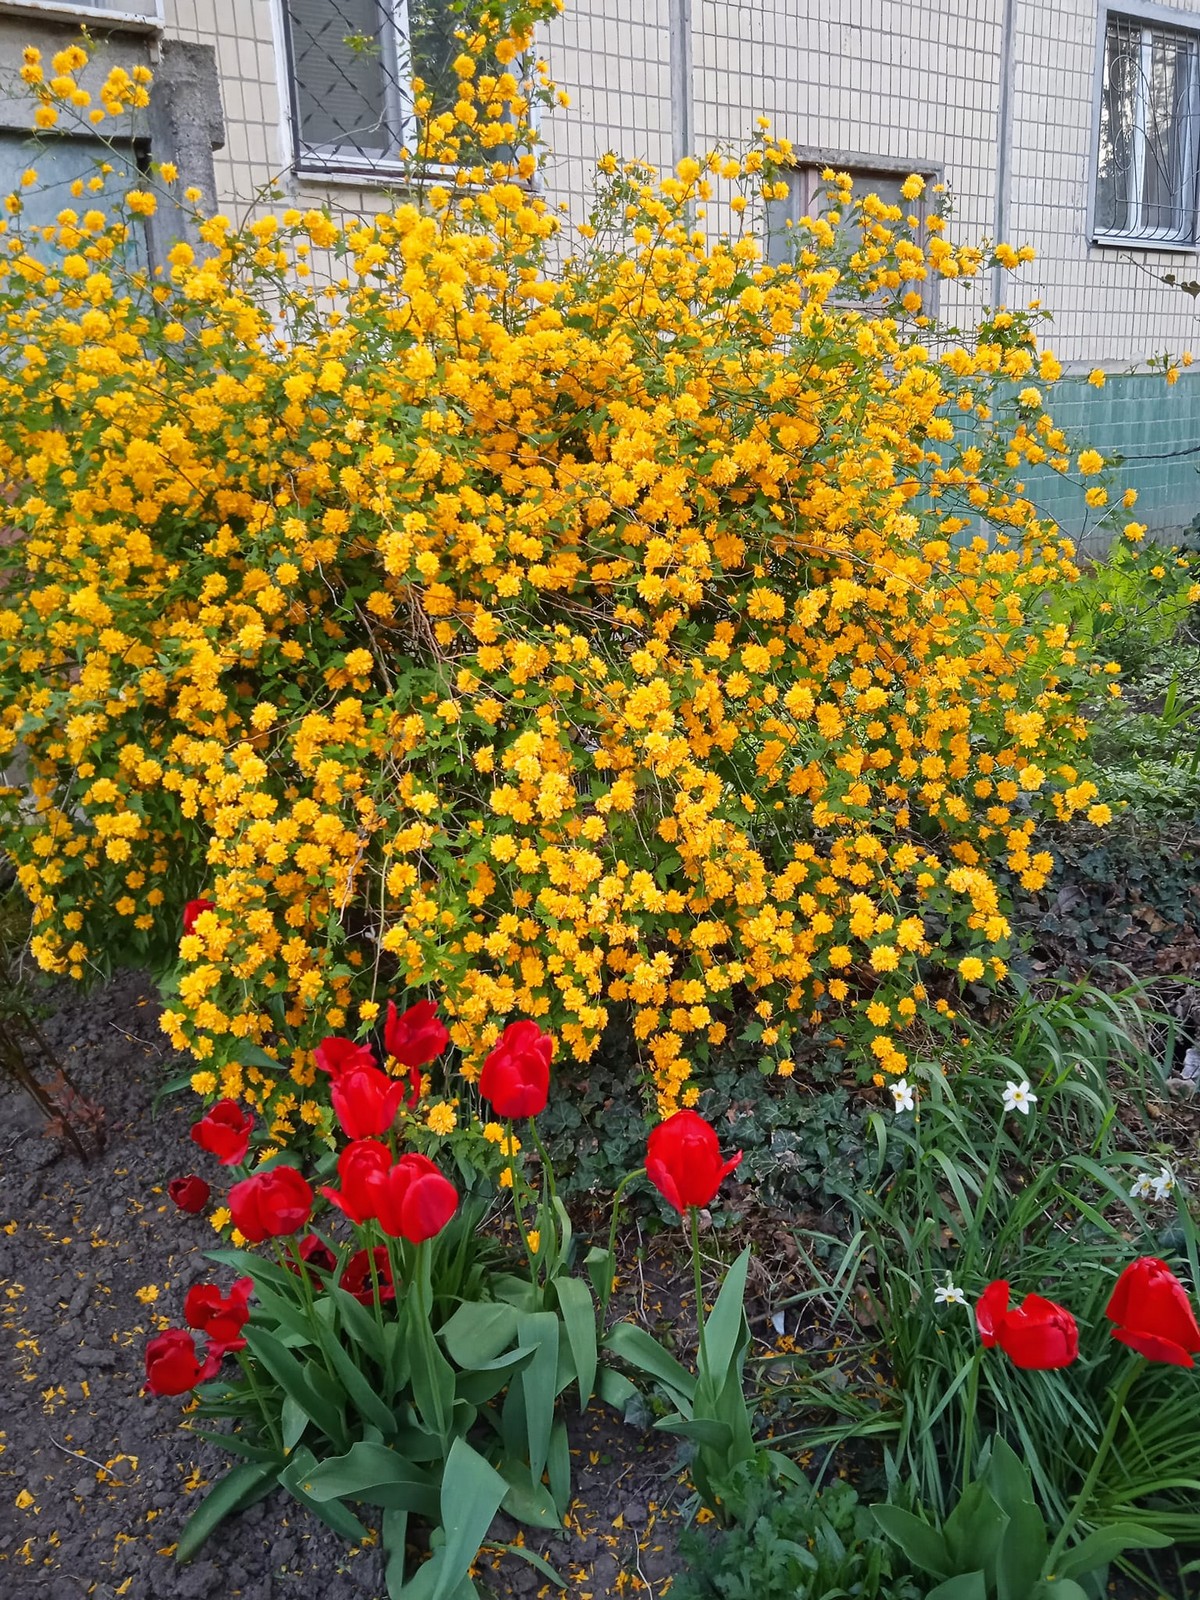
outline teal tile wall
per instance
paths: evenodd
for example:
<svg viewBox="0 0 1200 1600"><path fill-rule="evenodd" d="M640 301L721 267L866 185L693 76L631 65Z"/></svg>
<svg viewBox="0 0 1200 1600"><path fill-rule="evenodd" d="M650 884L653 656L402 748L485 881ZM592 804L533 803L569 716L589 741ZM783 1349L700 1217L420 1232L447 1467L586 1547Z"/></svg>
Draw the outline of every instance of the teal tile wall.
<svg viewBox="0 0 1200 1600"><path fill-rule="evenodd" d="M1153 537L1176 538L1200 522L1200 378L1192 368L1169 388L1162 374L1109 374L1103 389L1091 387L1084 378L1064 378L1047 395L1047 406L1072 443L1072 454L1088 444L1116 462L1115 479L1119 488L1134 487L1139 497L1128 518L1144 523ZM1094 532L1098 513L1085 506L1083 485L1078 481L1067 481L1047 469L1037 469L1024 475L1030 497L1091 552L1110 541L1111 534ZM1188 542L1200 542L1194 533Z"/></svg>

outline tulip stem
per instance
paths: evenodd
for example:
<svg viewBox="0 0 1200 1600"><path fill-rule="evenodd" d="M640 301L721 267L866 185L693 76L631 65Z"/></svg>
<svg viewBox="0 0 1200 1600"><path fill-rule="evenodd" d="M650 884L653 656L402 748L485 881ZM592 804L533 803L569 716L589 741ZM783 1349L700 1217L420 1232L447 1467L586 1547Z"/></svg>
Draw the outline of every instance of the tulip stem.
<svg viewBox="0 0 1200 1600"><path fill-rule="evenodd" d="M552 1211L555 1213L555 1224L557 1227L557 1217L555 1205L556 1195L555 1177L551 1160L541 1141L537 1131L535 1119L531 1118L529 1124L531 1135L541 1163L547 1193Z"/></svg>
<svg viewBox="0 0 1200 1600"><path fill-rule="evenodd" d="M613 1193L612 1206L607 1251L607 1263L605 1285L605 1290L601 1297L600 1315L602 1320L606 1315L612 1292L613 1279L615 1275L615 1250L619 1216L619 1202L626 1187L643 1173L644 1168L636 1168L625 1175L618 1183Z"/></svg>
<svg viewBox="0 0 1200 1600"><path fill-rule="evenodd" d="M524 1225L522 1205L522 1192L527 1187L523 1159L519 1160L514 1149L513 1125L511 1119L506 1119L506 1152L512 1180L513 1201L515 1218L529 1267L531 1285L536 1292L538 1284L538 1276L536 1260Z"/></svg>
<svg viewBox="0 0 1200 1600"><path fill-rule="evenodd" d="M703 1377L708 1372L708 1366L705 1333L705 1320L700 1259L699 1240L698 1208L692 1205L689 1209L690 1220L691 1242L695 1295L695 1306L698 1334L698 1374Z"/></svg>
<svg viewBox="0 0 1200 1600"><path fill-rule="evenodd" d="M279 1434L273 1414L264 1401L253 1371L253 1363L243 1350L236 1352L236 1357L248 1384L252 1398L262 1417L264 1425L273 1445L281 1459L285 1459L287 1453L284 1449L281 1435Z"/></svg>
<svg viewBox="0 0 1200 1600"><path fill-rule="evenodd" d="M975 1423L980 1369L983 1353L983 1347L980 1342L975 1348L967 1381L967 1390L964 1420L963 1460L962 1471L962 1488L964 1494L969 1487L972 1479Z"/></svg>
<svg viewBox="0 0 1200 1600"><path fill-rule="evenodd" d="M1084 1482L1050 1550L1044 1570L1047 1576L1052 1576L1054 1567L1081 1515L1087 1507L1110 1449L1132 1385L1141 1368L1141 1361L1134 1355L1115 1389L1113 1403L1108 1422Z"/></svg>

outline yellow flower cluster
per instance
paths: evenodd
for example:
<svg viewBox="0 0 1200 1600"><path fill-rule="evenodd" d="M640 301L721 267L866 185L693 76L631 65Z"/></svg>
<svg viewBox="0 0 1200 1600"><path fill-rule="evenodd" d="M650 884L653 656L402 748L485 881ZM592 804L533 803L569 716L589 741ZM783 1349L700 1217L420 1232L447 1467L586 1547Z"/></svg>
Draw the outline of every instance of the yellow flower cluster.
<svg viewBox="0 0 1200 1600"><path fill-rule="evenodd" d="M1077 704L1093 673L1043 597L1076 575L1070 542L1039 516L1019 474L1037 463L1073 471L1070 448L1042 406L997 398L1031 378L1052 386L1058 363L1037 349L1029 314L998 313L971 337L945 341L923 312L922 285L1024 258L951 245L936 208L923 224L829 173L828 205L797 225L788 262L765 265L760 223L792 153L765 130L746 153L690 159L661 183L642 166L603 161L592 219L565 243L560 217L535 194L528 103L504 72L525 41L467 23L454 107L425 117L421 161L497 156L370 220L340 225L320 211L202 222L203 252L177 244L161 278L124 266L130 219L66 209L48 238L6 222L0 264L0 455L12 528L0 598L0 755L26 752L31 788L10 805L5 841L34 909L37 959L76 977L118 955L168 970L166 1030L204 1064L201 1086L313 1123L314 1044L373 1024L387 995L427 987L442 997L468 1079L507 1018L538 1017L584 1060L611 1019L625 1016L664 1113L696 1098L695 1071L737 1016L791 1070L805 1031L832 1018L873 1070L904 1071L904 1033L933 1008L928 983L1002 977L1008 933L994 863L1040 887L1053 864L1035 840L1038 815L1096 814ZM184 901L213 902L181 939Z"/></svg>

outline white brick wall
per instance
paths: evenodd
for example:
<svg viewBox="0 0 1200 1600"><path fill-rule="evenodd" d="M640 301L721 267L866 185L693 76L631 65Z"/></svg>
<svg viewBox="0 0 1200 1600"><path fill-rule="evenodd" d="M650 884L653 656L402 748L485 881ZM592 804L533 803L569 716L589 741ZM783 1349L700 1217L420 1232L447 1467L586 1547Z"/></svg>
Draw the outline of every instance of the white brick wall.
<svg viewBox="0 0 1200 1600"><path fill-rule="evenodd" d="M742 139L760 113L799 145L942 165L954 196L957 235L971 239L991 232L994 220L1003 0L702 0L692 0L694 127L699 148ZM1039 297L1056 319L1051 344L1066 361L1120 365L1200 340L1193 301L1154 281L1164 271L1200 278L1200 255L1096 248L1086 238L1097 35L1096 0L1017 0L1009 240L1034 245L1040 260L1011 285L1013 299ZM592 162L607 149L668 166L672 139L669 54L669 0L567 0L566 14L546 31L544 42L558 83L572 95L572 111L547 116L543 127L555 153L546 168L547 188L578 212ZM277 73L279 0L165 0L168 33L215 45L224 88L228 144L218 158L218 185L228 206L249 204L287 166L288 146ZM373 211L381 197L367 185L287 180L285 185L305 203L328 201L339 209ZM967 315L982 302L990 283L948 287L940 303L951 317ZM1200 0L1178 0L1178 12L1200 24Z"/></svg>

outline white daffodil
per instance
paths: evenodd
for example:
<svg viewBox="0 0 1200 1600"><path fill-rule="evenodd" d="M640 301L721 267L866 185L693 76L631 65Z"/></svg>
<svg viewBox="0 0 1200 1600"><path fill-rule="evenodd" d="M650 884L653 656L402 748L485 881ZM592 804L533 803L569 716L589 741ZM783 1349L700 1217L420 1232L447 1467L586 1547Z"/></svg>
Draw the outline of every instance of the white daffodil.
<svg viewBox="0 0 1200 1600"><path fill-rule="evenodd" d="M1017 1111L1027 1116L1038 1097L1031 1092L1030 1082L1026 1079L1018 1084L1007 1080L1003 1098L1003 1109L1007 1112Z"/></svg>
<svg viewBox="0 0 1200 1600"><path fill-rule="evenodd" d="M915 1106L914 1090L908 1083L906 1078L902 1078L890 1086L896 1113L913 1110Z"/></svg>
<svg viewBox="0 0 1200 1600"><path fill-rule="evenodd" d="M1171 1168L1164 1164L1159 1175L1151 1180L1151 1187L1154 1199L1160 1202L1168 1198L1173 1194L1176 1187L1176 1178Z"/></svg>
<svg viewBox="0 0 1200 1600"><path fill-rule="evenodd" d="M1148 1174L1140 1173L1135 1180L1130 1191L1131 1198L1138 1200L1146 1200L1155 1195L1155 1182Z"/></svg>
<svg viewBox="0 0 1200 1600"><path fill-rule="evenodd" d="M945 1284L936 1288L934 1298L935 1304L960 1305L967 1305L966 1297L962 1289L949 1280Z"/></svg>

